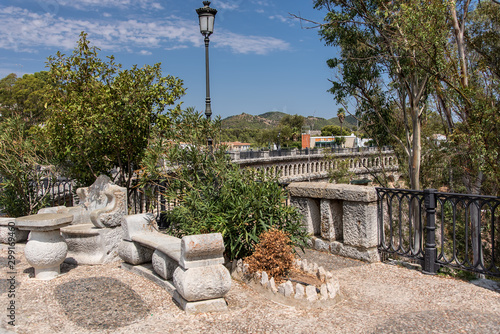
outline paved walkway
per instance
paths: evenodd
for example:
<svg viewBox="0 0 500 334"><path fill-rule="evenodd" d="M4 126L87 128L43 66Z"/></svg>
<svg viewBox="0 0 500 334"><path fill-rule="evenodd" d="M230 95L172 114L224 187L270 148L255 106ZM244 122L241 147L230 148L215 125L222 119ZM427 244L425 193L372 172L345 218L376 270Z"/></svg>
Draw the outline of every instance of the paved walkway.
<svg viewBox="0 0 500 334"><path fill-rule="evenodd" d="M336 304L314 307L289 306L274 302L242 283L235 281L227 297L229 311L222 313L187 315L174 304L169 294L143 278L122 270L117 263L101 266L78 266L62 265L63 275L51 281L38 281L31 278L33 271L26 262L20 247L16 255L20 262L16 263L16 328L6 325L6 313L1 319L1 327L21 333L249 333L469 333L500 333L500 294L463 281L436 276L428 276L414 270L380 263L370 264L309 250L302 256L331 270L340 282L342 300ZM0 307L5 310L10 300L8 296L9 283L0 280ZM0 266L6 278L7 252L4 247L0 252Z"/></svg>

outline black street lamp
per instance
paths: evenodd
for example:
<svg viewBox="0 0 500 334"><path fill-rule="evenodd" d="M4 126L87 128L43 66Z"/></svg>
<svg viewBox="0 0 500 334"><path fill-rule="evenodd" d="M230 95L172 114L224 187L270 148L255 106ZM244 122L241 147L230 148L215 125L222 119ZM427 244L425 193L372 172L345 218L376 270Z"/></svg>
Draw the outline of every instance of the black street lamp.
<svg viewBox="0 0 500 334"><path fill-rule="evenodd" d="M212 116L211 105L209 79L209 36L213 33L214 27L214 21L217 10L209 7L211 1L203 1L204 7L195 10L199 17L200 30L201 34L206 38L204 39L205 45L205 49L206 71L206 105L205 114L208 120ZM211 144L211 139L209 139L209 144Z"/></svg>

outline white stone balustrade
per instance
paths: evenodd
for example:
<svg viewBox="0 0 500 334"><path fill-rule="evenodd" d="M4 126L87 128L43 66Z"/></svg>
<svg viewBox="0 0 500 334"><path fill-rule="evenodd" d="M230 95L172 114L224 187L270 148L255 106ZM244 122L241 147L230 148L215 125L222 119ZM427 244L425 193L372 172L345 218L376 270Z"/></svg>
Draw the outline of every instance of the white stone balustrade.
<svg viewBox="0 0 500 334"><path fill-rule="evenodd" d="M60 265L66 258L68 248L65 241L60 234L60 228L71 224L73 217L71 214L45 213L16 218L16 227L21 230L30 231L30 236L24 251L27 262L34 267L35 273L35 278L43 280L49 280L57 277L60 273Z"/></svg>

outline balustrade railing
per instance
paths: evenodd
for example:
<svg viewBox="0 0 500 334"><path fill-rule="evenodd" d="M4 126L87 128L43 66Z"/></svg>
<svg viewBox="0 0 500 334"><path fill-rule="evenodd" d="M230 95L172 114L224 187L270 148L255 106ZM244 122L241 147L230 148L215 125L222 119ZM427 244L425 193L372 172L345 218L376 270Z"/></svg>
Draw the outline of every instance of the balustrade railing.
<svg viewBox="0 0 500 334"><path fill-rule="evenodd" d="M380 148L376 147L366 147L344 148L339 147L327 148L322 148L290 149L268 150L270 151L258 150L254 150L235 152L228 152L232 160L259 159L287 156L303 156L319 154L329 154L333 153L338 154L346 154L364 152L375 152L380 151L384 152L391 151L392 147L385 146Z"/></svg>
<svg viewBox="0 0 500 334"><path fill-rule="evenodd" d="M492 276L500 276L500 197L445 193L430 189L422 191L382 188L376 188L378 197L379 250L384 253L395 254L416 260L422 264L423 272L432 274L436 272L439 267L445 266Z"/></svg>

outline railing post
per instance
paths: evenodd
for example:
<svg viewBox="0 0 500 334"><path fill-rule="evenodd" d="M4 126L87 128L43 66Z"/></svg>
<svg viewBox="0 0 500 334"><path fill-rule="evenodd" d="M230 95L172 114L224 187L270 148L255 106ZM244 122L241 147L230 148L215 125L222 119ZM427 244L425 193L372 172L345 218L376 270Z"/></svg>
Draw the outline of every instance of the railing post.
<svg viewBox="0 0 500 334"><path fill-rule="evenodd" d="M435 224L436 202L436 189L424 189L424 199L426 214L426 224L425 228L426 232L426 240L424 252L424 263L422 273L431 275L435 275L437 270L436 262L437 256L437 250L435 240L435 231L436 227Z"/></svg>

